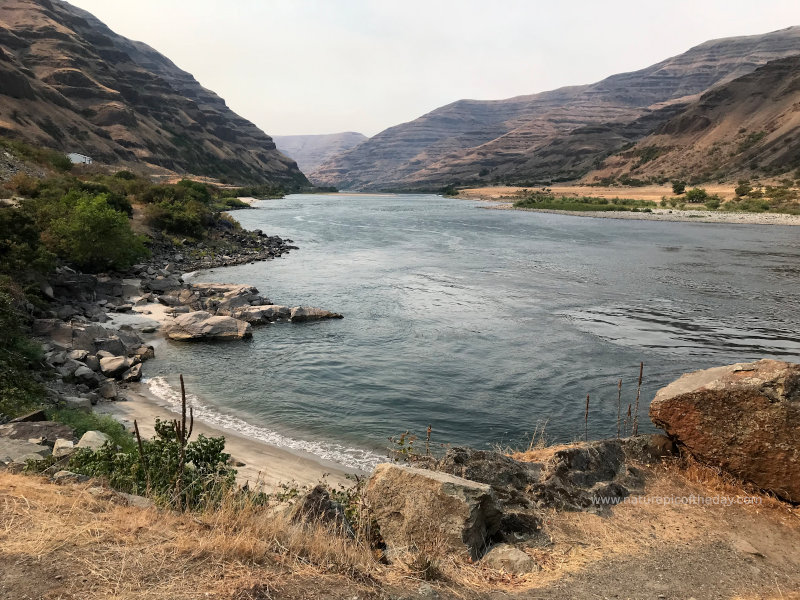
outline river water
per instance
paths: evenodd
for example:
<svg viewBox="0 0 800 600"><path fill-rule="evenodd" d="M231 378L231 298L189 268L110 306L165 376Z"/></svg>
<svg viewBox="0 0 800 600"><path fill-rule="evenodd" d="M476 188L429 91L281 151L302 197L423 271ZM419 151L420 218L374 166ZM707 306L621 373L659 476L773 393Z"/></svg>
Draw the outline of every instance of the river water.
<svg viewBox="0 0 800 600"><path fill-rule="evenodd" d="M585 218L528 212L485 210L486 204L427 195L294 195L233 214L245 227L292 239L299 248L281 259L199 273L196 280L252 284L275 303L312 305L345 314L345 319L305 324L275 324L255 329L252 341L222 344L165 344L148 368L151 389L165 399L174 398L174 376L183 372L202 418L278 445L308 451L349 466L367 468L384 455L388 437L409 430L423 438L430 424L433 444L525 447L536 428L544 425L548 441L569 441L583 436L586 395L590 394L589 437L615 436L617 425L617 381L622 377L622 412L635 400L639 363L645 362L640 430L652 430L645 412L655 392L684 372L701 368L768 357L797 360L800 355L800 229L789 227L661 222Z"/></svg>

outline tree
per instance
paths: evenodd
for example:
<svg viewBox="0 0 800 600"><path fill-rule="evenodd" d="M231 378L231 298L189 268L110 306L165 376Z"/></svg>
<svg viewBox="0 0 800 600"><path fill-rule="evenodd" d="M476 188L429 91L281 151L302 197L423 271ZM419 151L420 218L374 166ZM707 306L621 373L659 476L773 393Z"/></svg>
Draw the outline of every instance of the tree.
<svg viewBox="0 0 800 600"><path fill-rule="evenodd" d="M683 194L685 192L686 184L685 182L676 180L672 182L672 190L674 194L679 195Z"/></svg>
<svg viewBox="0 0 800 600"><path fill-rule="evenodd" d="M142 238L133 233L127 216L111 207L108 203L106 194L95 195L73 191L64 196L60 201L43 209L45 223L43 227L43 238L48 247L60 257L81 269L95 272L107 269L125 269L147 254Z"/></svg>

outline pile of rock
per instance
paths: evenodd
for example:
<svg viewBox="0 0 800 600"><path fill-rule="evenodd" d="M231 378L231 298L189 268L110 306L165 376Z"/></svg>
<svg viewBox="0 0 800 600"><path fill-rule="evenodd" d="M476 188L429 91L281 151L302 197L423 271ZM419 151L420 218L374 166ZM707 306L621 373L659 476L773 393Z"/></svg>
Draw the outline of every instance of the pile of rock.
<svg viewBox="0 0 800 600"><path fill-rule="evenodd" d="M661 435L573 444L554 451L540 462L522 462L498 452L452 447L442 459L419 459L413 465L383 464L378 466L368 482L366 497L390 554L409 551L466 553L475 560L488 552L484 560L518 574L539 568L523 549L543 543L542 516L547 510L606 511L631 493L643 491L644 479L637 465L661 458L672 451L672 444Z"/></svg>
<svg viewBox="0 0 800 600"><path fill-rule="evenodd" d="M260 325L279 321L302 322L327 319L340 319L342 315L321 309L308 307L290 307L273 304L268 298L261 296L255 287L235 284L197 283L186 284L154 297L160 303L171 308L167 312L177 318L164 329L170 339L185 341L245 339L251 336L251 325Z"/></svg>
<svg viewBox="0 0 800 600"><path fill-rule="evenodd" d="M118 394L115 382L133 382L141 379L141 363L155 356L153 347L144 343L138 333L128 326L123 326L118 329L110 329L98 324L78 321L64 322L57 319L38 319L33 322L33 334L44 339L45 361L52 367L60 382L56 382L50 387L65 390L64 385L71 385L79 396L62 395L63 402L85 410L87 399L90 406L100 400L114 400Z"/></svg>
<svg viewBox="0 0 800 600"><path fill-rule="evenodd" d="M51 456L56 459L65 459L81 448L97 450L112 440L105 434L98 431L87 431L79 440L75 437L73 428L63 424L46 420L46 414L40 410L18 418L4 425L0 425L0 466L12 469L21 469L29 460L38 461Z"/></svg>

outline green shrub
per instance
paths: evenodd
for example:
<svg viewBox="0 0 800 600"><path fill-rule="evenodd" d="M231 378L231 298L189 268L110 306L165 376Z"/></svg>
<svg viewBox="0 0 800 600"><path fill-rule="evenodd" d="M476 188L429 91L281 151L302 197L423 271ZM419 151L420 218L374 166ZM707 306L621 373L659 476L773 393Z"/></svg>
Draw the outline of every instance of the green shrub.
<svg viewBox="0 0 800 600"><path fill-rule="evenodd" d="M743 197L749 195L753 191L753 187L750 184L748 180L740 180L734 190L736 197Z"/></svg>
<svg viewBox="0 0 800 600"><path fill-rule="evenodd" d="M193 509L213 507L219 503L226 494L234 488L236 471L228 466L230 456L224 452L225 437L208 438L201 434L196 440L186 444L182 460L182 447L173 422L156 420L155 426L156 436L151 440L142 442L142 455L137 447L130 450L119 450L112 444L106 444L99 451L80 450L71 457L68 468L77 473L106 479L111 487L123 492L148 496L173 507Z"/></svg>
<svg viewBox="0 0 800 600"><path fill-rule="evenodd" d="M685 192L685 197L686 201L690 203L703 203L707 200L709 196L707 192L704 188L695 187Z"/></svg>
<svg viewBox="0 0 800 600"><path fill-rule="evenodd" d="M722 202L720 197L717 195L712 195L706 200L705 205L707 209L711 210L715 210L719 208Z"/></svg>
<svg viewBox="0 0 800 600"><path fill-rule="evenodd" d="M20 288L8 277L0 275L0 415L13 417L37 407L44 400L44 388L33 378L34 373L41 367L42 352L41 347L29 338L23 324L25 320L21 307L25 302L25 297Z"/></svg>
<svg viewBox="0 0 800 600"><path fill-rule="evenodd" d="M21 208L11 207L0 207L0 272L14 277L19 281L28 279L27 274L48 272L54 265L54 257L44 246L41 241L40 232L32 215L27 211Z"/></svg>
<svg viewBox="0 0 800 600"><path fill-rule="evenodd" d="M74 191L55 202L44 201L39 203L37 212L43 239L50 250L79 269L95 272L107 269L125 269L147 254L143 239L133 233L127 216L108 205L106 194L93 195Z"/></svg>
<svg viewBox="0 0 800 600"><path fill-rule="evenodd" d="M672 190L674 194L679 195L684 194L686 187L686 183L682 181L672 181Z"/></svg>

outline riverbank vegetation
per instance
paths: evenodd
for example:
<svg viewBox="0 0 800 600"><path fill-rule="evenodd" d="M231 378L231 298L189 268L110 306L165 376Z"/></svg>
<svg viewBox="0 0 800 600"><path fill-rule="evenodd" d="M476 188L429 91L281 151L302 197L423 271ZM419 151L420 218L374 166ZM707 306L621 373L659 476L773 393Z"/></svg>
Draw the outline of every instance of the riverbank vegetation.
<svg viewBox="0 0 800 600"><path fill-rule="evenodd" d="M655 207L655 203L650 201L621 198L606 198L585 196L579 197L559 196L552 193L547 187L542 190L531 191L524 189L519 192L514 207L524 209L579 211L648 211Z"/></svg>

